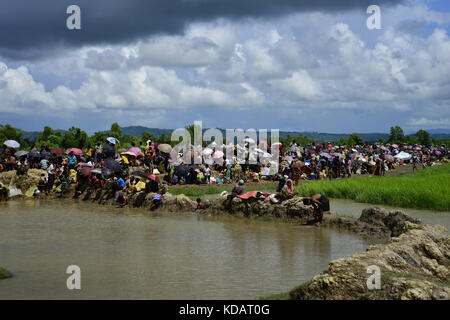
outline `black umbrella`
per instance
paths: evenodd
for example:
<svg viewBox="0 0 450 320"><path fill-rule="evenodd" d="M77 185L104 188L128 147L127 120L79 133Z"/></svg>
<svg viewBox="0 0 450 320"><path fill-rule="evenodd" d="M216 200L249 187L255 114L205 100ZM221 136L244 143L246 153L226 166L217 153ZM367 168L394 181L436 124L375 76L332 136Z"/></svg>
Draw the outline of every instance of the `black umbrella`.
<svg viewBox="0 0 450 320"><path fill-rule="evenodd" d="M104 163L104 167L102 170L102 174L107 178L111 178L109 177L121 175L122 171L122 168L120 164L114 160L110 158L106 158Z"/></svg>
<svg viewBox="0 0 450 320"><path fill-rule="evenodd" d="M40 156L40 152L34 149L32 150L28 153L28 157L31 158L39 158Z"/></svg>
<svg viewBox="0 0 450 320"><path fill-rule="evenodd" d="M147 178L149 174L144 172L145 171L134 171L130 174L133 176L138 176Z"/></svg>
<svg viewBox="0 0 450 320"><path fill-rule="evenodd" d="M178 177L185 176L189 171L189 165L183 164L176 167L175 166L174 174L178 176Z"/></svg>
<svg viewBox="0 0 450 320"><path fill-rule="evenodd" d="M115 154L115 148L111 145L108 144L104 146L103 150L103 154L104 154L106 158L114 158Z"/></svg>

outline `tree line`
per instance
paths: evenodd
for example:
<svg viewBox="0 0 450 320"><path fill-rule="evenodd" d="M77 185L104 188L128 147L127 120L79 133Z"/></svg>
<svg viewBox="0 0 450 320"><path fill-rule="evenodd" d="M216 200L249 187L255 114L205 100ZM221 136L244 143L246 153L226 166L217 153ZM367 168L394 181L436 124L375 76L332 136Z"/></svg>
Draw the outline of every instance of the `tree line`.
<svg viewBox="0 0 450 320"><path fill-rule="evenodd" d="M9 124L4 125L0 125L0 142L3 146L3 142L10 139L18 141L21 145L21 149L27 149L34 143L38 149L44 146L51 148L60 148L65 149L73 147L83 149L89 146L93 147L99 142L103 144L106 140L106 138L111 136L116 138L120 141L119 146L125 148L129 147L133 141L137 147L141 142L145 144L147 140L160 143L167 143L173 145L178 142L172 142L169 135L162 134L159 137L149 132L143 132L140 137L124 134L119 124L115 121L108 131L98 131L90 136L84 131L76 127L72 127L65 131L59 130L55 130L48 126L44 127L43 131L39 133L35 141L30 141L22 137L22 132ZM450 141L433 139L427 131L421 129L412 135L405 135L401 126L394 126L390 128L390 135L388 141L381 138L378 141L383 144L388 143L405 144L417 144L427 146L444 143L448 145ZM316 141L301 134L295 135L288 134L286 137L280 137L280 142L286 146L293 142L300 146L313 145ZM346 139L342 137L337 141L337 145L362 145L365 143L364 139L354 132ZM187 131L191 133L191 137L193 137L194 125L186 126Z"/></svg>

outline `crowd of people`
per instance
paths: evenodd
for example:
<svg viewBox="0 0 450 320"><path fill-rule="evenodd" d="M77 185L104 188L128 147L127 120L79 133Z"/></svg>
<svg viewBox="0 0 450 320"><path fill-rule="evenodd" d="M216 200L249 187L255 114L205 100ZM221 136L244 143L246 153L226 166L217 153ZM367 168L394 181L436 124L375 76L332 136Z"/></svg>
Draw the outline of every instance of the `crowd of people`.
<svg viewBox="0 0 450 320"><path fill-rule="evenodd" d="M265 180L278 182L277 191L278 198L283 200L295 197L294 187L303 179L327 179L348 178L356 174L384 175L386 171L394 169L398 164L412 163L414 171L418 165L424 167L432 165L433 161L448 157L449 153L445 145L424 147L416 145L378 144L359 146L336 146L330 143L317 143L303 147L292 143L287 147L279 143L273 146L279 153L277 166L273 161L260 161L271 151L267 144L261 144L256 149L256 143L247 142L242 146L246 151L245 160L240 163L227 158L222 151L229 146L198 147L197 151L204 156L202 164L185 164L182 151L174 160L171 146L158 144L151 141L141 142L136 146L134 142L127 148L118 148L119 141L111 136L106 140L84 150L72 148L65 151L42 146L39 151L34 144L27 150L20 150L17 142L7 141L0 151L0 172L5 171L16 170L18 175L25 175L29 169L38 169L45 170L37 187L38 192L63 194L71 184L75 185L75 195L80 194L89 186L97 192L108 189L111 197L119 191L116 201L118 206L126 206L130 194L142 191L151 192L157 194L152 202L152 211L161 205L162 196L167 190L169 185L184 184L213 184L236 183L232 196L242 194L244 183L257 183ZM7 185L0 187L0 200L7 198ZM237 158L239 146L231 146L233 158ZM257 162L250 161L251 154L256 155ZM196 156L191 150L191 161Z"/></svg>

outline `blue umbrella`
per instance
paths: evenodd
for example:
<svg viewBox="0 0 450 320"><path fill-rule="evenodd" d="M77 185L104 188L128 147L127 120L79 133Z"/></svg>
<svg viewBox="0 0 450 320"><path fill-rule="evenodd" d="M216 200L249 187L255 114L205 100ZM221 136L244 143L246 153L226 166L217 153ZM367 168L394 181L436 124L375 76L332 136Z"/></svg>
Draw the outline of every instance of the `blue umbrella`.
<svg viewBox="0 0 450 320"><path fill-rule="evenodd" d="M116 138L112 137L108 137L106 140L110 143L114 144L115 145L119 143L119 142Z"/></svg>

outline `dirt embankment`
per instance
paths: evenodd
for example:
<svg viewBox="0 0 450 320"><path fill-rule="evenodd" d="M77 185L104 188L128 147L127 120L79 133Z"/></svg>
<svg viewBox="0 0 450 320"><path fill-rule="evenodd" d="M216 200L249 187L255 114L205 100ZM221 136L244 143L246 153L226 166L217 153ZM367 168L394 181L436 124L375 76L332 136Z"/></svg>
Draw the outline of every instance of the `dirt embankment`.
<svg viewBox="0 0 450 320"><path fill-rule="evenodd" d="M450 299L450 238L445 228L441 226L432 226L424 225L399 211L388 211L378 208L370 208L364 210L359 220L384 230L392 236L388 243L379 244L370 246L366 252L349 257L332 261L327 270L312 279L289 292L290 299ZM373 287L375 278L368 279L372 276L373 268L379 268L380 274L379 288ZM369 266L372 270L368 271Z"/></svg>

